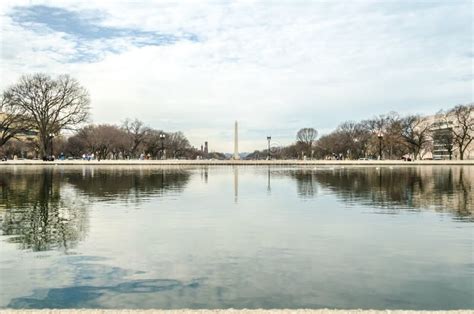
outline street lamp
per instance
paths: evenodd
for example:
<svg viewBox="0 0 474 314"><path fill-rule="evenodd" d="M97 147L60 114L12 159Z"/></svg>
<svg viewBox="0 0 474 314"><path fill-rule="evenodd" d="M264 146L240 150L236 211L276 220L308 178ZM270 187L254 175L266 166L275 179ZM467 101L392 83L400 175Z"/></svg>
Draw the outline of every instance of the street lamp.
<svg viewBox="0 0 474 314"><path fill-rule="evenodd" d="M49 133L50 145L50 160L53 161L53 143L54 135L53 133Z"/></svg>
<svg viewBox="0 0 474 314"><path fill-rule="evenodd" d="M164 151L164 141L166 137L167 136L163 133L160 133L159 138L160 136L161 144L161 159L165 159L164 156L165 158Z"/></svg>
<svg viewBox="0 0 474 314"><path fill-rule="evenodd" d="M354 138L353 141L354 145L353 146L353 151L350 151L350 157L352 160L355 154L357 159L357 155L359 155L359 151L358 146L359 139L358 138Z"/></svg>
<svg viewBox="0 0 474 314"><path fill-rule="evenodd" d="M377 136L379 140L379 160L382 160L382 146L383 136L384 136L382 132L379 132Z"/></svg>
<svg viewBox="0 0 474 314"><path fill-rule="evenodd" d="M269 160L271 159L270 144L271 140L271 136L267 136L268 146L268 150L267 159Z"/></svg>

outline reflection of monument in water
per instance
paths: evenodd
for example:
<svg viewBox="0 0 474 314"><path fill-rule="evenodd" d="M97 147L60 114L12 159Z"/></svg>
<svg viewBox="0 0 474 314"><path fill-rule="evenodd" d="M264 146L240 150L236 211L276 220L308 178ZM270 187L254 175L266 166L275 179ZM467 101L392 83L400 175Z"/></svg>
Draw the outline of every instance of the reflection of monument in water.
<svg viewBox="0 0 474 314"><path fill-rule="evenodd" d="M234 202L238 204L239 188L239 166L234 164L233 169L233 176L234 198ZM267 170L267 193L271 194L271 167L269 166Z"/></svg>
<svg viewBox="0 0 474 314"><path fill-rule="evenodd" d="M237 160L241 159L240 158L238 150L238 123L239 122L235 121L234 128L234 151L232 159ZM237 203L238 201L238 167L234 165L233 169L234 183L234 202Z"/></svg>
<svg viewBox="0 0 474 314"><path fill-rule="evenodd" d="M233 176L234 198L234 202L238 204L239 190L239 166L234 164L233 169ZM271 168L269 165L267 172L267 193L271 193Z"/></svg>
<svg viewBox="0 0 474 314"><path fill-rule="evenodd" d="M233 166L234 185L234 202L237 203L238 201L238 183L239 185L238 178L238 166Z"/></svg>

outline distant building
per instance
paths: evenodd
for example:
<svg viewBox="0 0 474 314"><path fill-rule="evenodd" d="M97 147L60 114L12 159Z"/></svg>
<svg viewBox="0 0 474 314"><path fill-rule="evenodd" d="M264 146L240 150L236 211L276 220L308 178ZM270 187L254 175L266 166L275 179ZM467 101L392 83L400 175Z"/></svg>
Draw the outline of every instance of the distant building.
<svg viewBox="0 0 474 314"><path fill-rule="evenodd" d="M448 123L437 121L432 124L432 138L433 142L432 155L433 159L448 160L453 158L453 151L454 147L453 142L452 123Z"/></svg>
<svg viewBox="0 0 474 314"><path fill-rule="evenodd" d="M28 141L32 141L37 140L38 132L35 130L28 130L22 129L21 126L17 126L20 128L21 128L17 134L15 137L20 140ZM3 112L0 112L0 122L2 122L7 116L7 114ZM2 127L0 124L0 132Z"/></svg>
<svg viewBox="0 0 474 314"><path fill-rule="evenodd" d="M426 157L436 160L460 159L459 148L454 142L453 131L459 126L454 118L446 120L440 115L428 116L428 120L431 125L431 133L432 145L431 154L426 154ZM467 146L464 155L464 159L474 159L474 141Z"/></svg>
<svg viewBox="0 0 474 314"><path fill-rule="evenodd" d="M6 143L13 143L16 141L26 144L21 147L21 151L19 152L22 157L27 155L33 157L37 154L33 149L38 141L38 131L29 129L24 129L19 126L18 125L19 131L15 136L15 137ZM1 123L7 118L7 114L3 112L0 112L0 132L3 131Z"/></svg>

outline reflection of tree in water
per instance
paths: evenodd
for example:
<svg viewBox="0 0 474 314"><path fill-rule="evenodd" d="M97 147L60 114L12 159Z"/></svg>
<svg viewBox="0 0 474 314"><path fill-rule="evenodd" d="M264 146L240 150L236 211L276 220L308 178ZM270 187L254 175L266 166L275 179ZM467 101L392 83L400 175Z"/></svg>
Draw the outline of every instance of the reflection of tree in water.
<svg viewBox="0 0 474 314"><path fill-rule="evenodd" d="M85 236L87 225L87 213L84 206L79 203L74 192L61 182L60 176L51 169L43 169L43 171L26 174L19 174L8 172L3 173L0 179L0 214L3 210L0 222L0 228L3 235L11 236L8 241L20 244L22 249L30 249L34 251L41 251L55 249L66 250L74 246Z"/></svg>
<svg viewBox="0 0 474 314"><path fill-rule="evenodd" d="M473 170L469 167L456 167L458 168L439 169L434 178L434 184L435 197L440 204L447 204L451 205L453 210L456 210L460 216L470 216L474 215L472 186L473 184ZM445 172L449 172L448 176Z"/></svg>
<svg viewBox="0 0 474 314"><path fill-rule="evenodd" d="M91 168L86 168L82 171L67 172L65 176L67 181L84 194L101 200L120 199L134 202L138 202L146 196L177 192L182 192L190 177L190 172L185 170L168 168L157 169L148 169L104 168L97 169Z"/></svg>
<svg viewBox="0 0 474 314"><path fill-rule="evenodd" d="M165 193L182 191L190 177L190 172L177 169L158 169L148 170L142 169L104 168L99 169L87 168L82 169L72 168L66 171L50 168L38 169L40 170L14 171L10 170L3 173L0 179L0 227L3 235L11 236L8 241L21 244L22 248L37 251L56 249L66 250L74 246L85 236L87 224L87 211L84 204L79 201L78 191L95 198L110 200L116 199L137 202L148 195L160 195Z"/></svg>
<svg viewBox="0 0 474 314"><path fill-rule="evenodd" d="M311 170L303 169L305 170L300 170L290 173L291 177L296 180L297 186L297 192L299 196L305 198L309 198L313 197L317 194L318 188L316 177L316 173Z"/></svg>
<svg viewBox="0 0 474 314"><path fill-rule="evenodd" d="M433 208L440 211L451 211L462 217L472 217L473 211L472 180L473 176L472 169L468 167L436 167L424 166L422 167L399 167L395 168L387 167L342 168L311 170L299 170L291 172L291 176L297 180L298 193L304 196L312 196L311 191L316 191L316 182L324 189L332 191L344 201L392 208Z"/></svg>

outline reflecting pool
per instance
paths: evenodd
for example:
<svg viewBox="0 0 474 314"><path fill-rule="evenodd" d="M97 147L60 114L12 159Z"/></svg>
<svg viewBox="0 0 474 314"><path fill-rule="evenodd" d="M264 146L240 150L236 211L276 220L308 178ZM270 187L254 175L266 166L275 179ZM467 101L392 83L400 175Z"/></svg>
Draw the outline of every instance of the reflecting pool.
<svg viewBox="0 0 474 314"><path fill-rule="evenodd" d="M260 308L473 309L474 305L474 219L473 192L474 166L356 167L201 166L197 167L117 166L72 166L22 167L8 166L0 168L0 308Z"/></svg>

